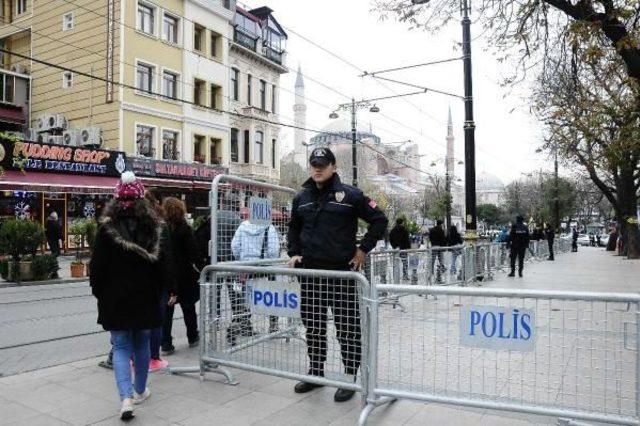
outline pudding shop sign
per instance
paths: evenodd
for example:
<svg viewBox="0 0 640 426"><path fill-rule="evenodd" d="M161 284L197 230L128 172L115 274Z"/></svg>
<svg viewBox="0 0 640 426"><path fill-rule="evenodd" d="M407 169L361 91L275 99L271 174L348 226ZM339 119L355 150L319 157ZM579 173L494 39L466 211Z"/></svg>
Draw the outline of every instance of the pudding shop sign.
<svg viewBox="0 0 640 426"><path fill-rule="evenodd" d="M0 166L9 170L16 170L80 174L104 176L119 176L125 169L125 153L121 152L43 143L14 141L0 138Z"/></svg>

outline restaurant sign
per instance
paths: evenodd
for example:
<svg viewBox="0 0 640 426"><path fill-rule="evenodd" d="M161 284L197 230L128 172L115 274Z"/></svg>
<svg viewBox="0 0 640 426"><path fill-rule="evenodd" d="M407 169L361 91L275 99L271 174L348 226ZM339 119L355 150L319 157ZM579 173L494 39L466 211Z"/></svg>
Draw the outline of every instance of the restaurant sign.
<svg viewBox="0 0 640 426"><path fill-rule="evenodd" d="M105 176L119 176L125 169L126 157L124 152L68 146L62 145L0 139L0 167L9 170L16 170L79 174Z"/></svg>
<svg viewBox="0 0 640 426"><path fill-rule="evenodd" d="M150 158L128 158L127 165L127 170L133 171L138 176L179 179L205 181L212 181L218 174L227 174L227 169L221 166L214 166L196 163L184 163L172 161L154 160Z"/></svg>

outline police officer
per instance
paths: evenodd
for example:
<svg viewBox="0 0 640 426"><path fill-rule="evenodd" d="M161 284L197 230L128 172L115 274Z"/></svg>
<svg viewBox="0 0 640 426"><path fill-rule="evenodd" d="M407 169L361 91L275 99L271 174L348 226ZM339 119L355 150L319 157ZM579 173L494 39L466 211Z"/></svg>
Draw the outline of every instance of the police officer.
<svg viewBox="0 0 640 426"><path fill-rule="evenodd" d="M365 196L358 188L343 184L336 172L336 158L329 148L315 148L310 155L311 176L303 185L303 189L294 197L288 236L288 252L291 266L312 269L339 270L359 270L365 263L366 254L375 247L377 241L384 238L388 222L386 216L377 206L375 201ZM326 333L328 308L331 308L346 374L356 376L361 361L361 341L360 318L356 281L338 279L301 277L301 317L306 328L307 350L310 363L309 375L323 376L327 349ZM355 244L359 217L367 222L370 227L359 244ZM352 398L354 391L339 388L333 397L336 402L346 401ZM295 385L295 393L305 393L322 386L304 381Z"/></svg>
<svg viewBox="0 0 640 426"><path fill-rule="evenodd" d="M545 231L545 236L547 240L548 246L549 256L548 256L547 260L552 261L554 261L554 245L555 231L552 225L549 223L546 228Z"/></svg>
<svg viewBox="0 0 640 426"><path fill-rule="evenodd" d="M516 216L516 222L512 227L510 233L510 253L511 271L509 277L515 277L515 267L516 257L518 260L518 267L519 277L523 277L523 266L525 253L529 245L530 236L529 231L526 225L524 225L522 216Z"/></svg>

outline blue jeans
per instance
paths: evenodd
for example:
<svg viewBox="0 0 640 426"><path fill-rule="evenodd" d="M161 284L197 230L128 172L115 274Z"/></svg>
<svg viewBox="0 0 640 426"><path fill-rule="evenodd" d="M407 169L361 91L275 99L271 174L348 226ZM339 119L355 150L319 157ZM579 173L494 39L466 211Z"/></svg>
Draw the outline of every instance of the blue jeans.
<svg viewBox="0 0 640 426"><path fill-rule="evenodd" d="M149 344L150 334L150 330L115 330L111 331L111 339L113 347L113 368L118 389L121 400L133 397L133 392L134 388L137 393L143 393L146 387L150 357L150 348ZM135 372L135 383L132 385L130 361L133 355L133 359Z"/></svg>

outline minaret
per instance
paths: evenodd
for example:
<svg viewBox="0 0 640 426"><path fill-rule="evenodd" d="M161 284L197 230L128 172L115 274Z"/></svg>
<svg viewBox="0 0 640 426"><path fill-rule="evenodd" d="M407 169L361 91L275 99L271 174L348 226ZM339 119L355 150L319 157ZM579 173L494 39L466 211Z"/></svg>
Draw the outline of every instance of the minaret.
<svg viewBox="0 0 640 426"><path fill-rule="evenodd" d="M293 107L294 113L294 123L296 127L294 131L294 145L293 149L294 155L294 161L300 165L305 170L307 166L307 147L302 143L307 143L306 132L307 131L303 130L306 126L306 111L307 109L304 91L304 82L302 72L299 65L295 86L295 103Z"/></svg>
<svg viewBox="0 0 640 426"><path fill-rule="evenodd" d="M446 139L447 143L446 164L446 173L453 179L455 161L454 156L454 143L453 128L451 110L449 106L448 114L447 135Z"/></svg>

